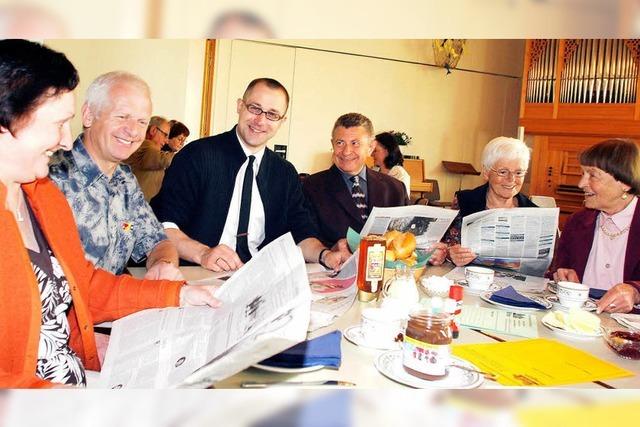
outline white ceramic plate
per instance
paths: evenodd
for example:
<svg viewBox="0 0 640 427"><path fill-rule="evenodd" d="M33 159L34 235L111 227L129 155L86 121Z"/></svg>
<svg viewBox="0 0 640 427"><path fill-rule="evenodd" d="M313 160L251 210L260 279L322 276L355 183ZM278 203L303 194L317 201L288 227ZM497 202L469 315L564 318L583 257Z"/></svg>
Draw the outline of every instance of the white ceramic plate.
<svg viewBox="0 0 640 427"><path fill-rule="evenodd" d="M313 366L298 368L288 368L271 366L260 364L255 364L251 367L265 371L269 372L280 373L305 373L320 370L326 367L322 365L317 365Z"/></svg>
<svg viewBox="0 0 640 427"><path fill-rule="evenodd" d="M476 289L470 288L466 280L461 280L454 282L463 287L465 294L474 295L479 295L486 292L494 292L503 289L501 285L494 283L491 284L488 289Z"/></svg>
<svg viewBox="0 0 640 427"><path fill-rule="evenodd" d="M542 297L527 295L527 297L540 304L545 307L544 309L525 307L520 307L502 303L496 302L490 299L493 292L487 292L480 295L480 298L486 302L497 306L511 310L530 312L545 310L552 308L552 304L543 298Z"/></svg>
<svg viewBox="0 0 640 427"><path fill-rule="evenodd" d="M375 360L374 364L379 371L385 376L394 381L414 388L427 389L469 389L479 387L484 381L484 376L477 373L461 369L456 369L454 365L463 366L472 369L478 369L472 364L456 357L452 357L452 366L448 368L449 372L443 379L430 381L421 379L406 372L403 367L402 360L402 350L392 350L380 354Z"/></svg>
<svg viewBox="0 0 640 427"><path fill-rule="evenodd" d="M543 320L540 320L542 324L553 331L561 335L572 338L586 339L593 338L602 337L602 333L600 330L596 333L592 334L588 334L575 332L558 327L550 324Z"/></svg>
<svg viewBox="0 0 640 427"><path fill-rule="evenodd" d="M554 309L565 311L569 311L569 308L565 307L559 303L559 299L557 295L548 295L544 297L548 302L552 304ZM585 311L592 312L596 311L597 307L596 303L592 299L587 299L581 308L581 309Z"/></svg>
<svg viewBox="0 0 640 427"><path fill-rule="evenodd" d="M396 349L400 347L401 343L396 342L392 342L386 343L384 345L369 343L366 342L362 334L360 325L356 325L348 328L343 331L343 336L349 341L354 344L358 346L374 349L383 350L387 350Z"/></svg>

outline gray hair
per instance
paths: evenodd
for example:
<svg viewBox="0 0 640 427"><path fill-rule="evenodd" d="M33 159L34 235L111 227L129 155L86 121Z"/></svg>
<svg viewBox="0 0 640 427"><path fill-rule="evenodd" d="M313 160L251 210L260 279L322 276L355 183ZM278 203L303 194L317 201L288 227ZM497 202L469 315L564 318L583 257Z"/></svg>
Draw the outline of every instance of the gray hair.
<svg viewBox="0 0 640 427"><path fill-rule="evenodd" d="M147 83L141 78L134 74L123 71L113 71L101 75L94 79L87 89L85 97L85 103L96 115L111 103L110 92L113 87L118 84L123 83L129 84L136 87L146 93L151 100L151 92Z"/></svg>
<svg viewBox="0 0 640 427"><path fill-rule="evenodd" d="M520 160L526 170L528 167L530 156L530 150L524 142L518 139L501 136L493 139L485 147L482 154L482 164L484 169L487 170L491 169L500 160Z"/></svg>
<svg viewBox="0 0 640 427"><path fill-rule="evenodd" d="M147 130L148 132L153 126L160 127L163 123L168 123L167 119L161 116L152 116L149 121L149 124Z"/></svg>

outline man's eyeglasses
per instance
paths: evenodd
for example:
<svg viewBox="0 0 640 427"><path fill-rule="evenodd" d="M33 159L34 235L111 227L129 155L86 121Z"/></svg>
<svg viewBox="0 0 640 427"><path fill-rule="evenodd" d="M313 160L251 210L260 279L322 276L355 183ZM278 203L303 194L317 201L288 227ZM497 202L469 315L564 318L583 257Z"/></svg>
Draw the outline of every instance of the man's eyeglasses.
<svg viewBox="0 0 640 427"><path fill-rule="evenodd" d="M157 126L156 125L156 129L160 132L166 137L170 136L169 135L169 133L164 131L160 128Z"/></svg>
<svg viewBox="0 0 640 427"><path fill-rule="evenodd" d="M247 104L243 102L243 103L247 109L250 113L258 116L264 113L266 118L271 121L279 121L285 116L276 112L270 111L265 111L257 105L253 104Z"/></svg>
<svg viewBox="0 0 640 427"><path fill-rule="evenodd" d="M514 177L519 179L524 178L527 172L527 170L518 170L512 171L508 169L499 169L497 170L493 168L489 169L497 174L496 175L502 178L506 178L510 175Z"/></svg>

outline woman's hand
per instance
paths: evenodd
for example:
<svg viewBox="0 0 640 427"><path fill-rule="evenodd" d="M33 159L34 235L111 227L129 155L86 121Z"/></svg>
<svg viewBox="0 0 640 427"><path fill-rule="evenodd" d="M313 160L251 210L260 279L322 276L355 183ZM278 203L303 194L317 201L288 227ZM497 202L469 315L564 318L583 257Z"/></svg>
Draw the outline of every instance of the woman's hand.
<svg viewBox="0 0 640 427"><path fill-rule="evenodd" d="M441 265L445 261L447 253L447 245L441 242L437 242L430 248L433 250L432 254L429 259L429 263L435 266Z"/></svg>
<svg viewBox="0 0 640 427"><path fill-rule="evenodd" d="M581 283L577 273L574 269L559 268L556 272L553 273L553 278L555 282L563 281L567 281L577 283Z"/></svg>
<svg viewBox="0 0 640 427"><path fill-rule="evenodd" d="M213 308L218 308L221 304L221 302L213 296L218 287L215 285L184 285L180 291L180 307L193 306L202 306L207 305Z"/></svg>
<svg viewBox="0 0 640 427"><path fill-rule="evenodd" d="M456 266L464 266L472 262L477 256L471 249L466 247L462 247L462 246L458 244L449 247L449 255L451 259Z"/></svg>
<svg viewBox="0 0 640 427"><path fill-rule="evenodd" d="M616 313L627 313L632 311L634 304L640 303L640 291L632 285L624 283L620 283L609 289L597 303L597 313L599 314L603 312Z"/></svg>

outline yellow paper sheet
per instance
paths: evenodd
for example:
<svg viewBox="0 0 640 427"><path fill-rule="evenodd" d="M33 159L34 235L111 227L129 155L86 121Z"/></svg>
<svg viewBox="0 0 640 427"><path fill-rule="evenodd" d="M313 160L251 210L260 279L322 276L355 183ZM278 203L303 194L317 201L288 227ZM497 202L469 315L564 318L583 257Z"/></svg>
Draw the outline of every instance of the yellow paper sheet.
<svg viewBox="0 0 640 427"><path fill-rule="evenodd" d="M585 352L553 340L543 339L532 339L519 341L498 343L457 345L453 346L453 354L476 365L480 370L496 374L498 383L508 386L556 386L633 376L634 374L613 364L597 358Z"/></svg>

